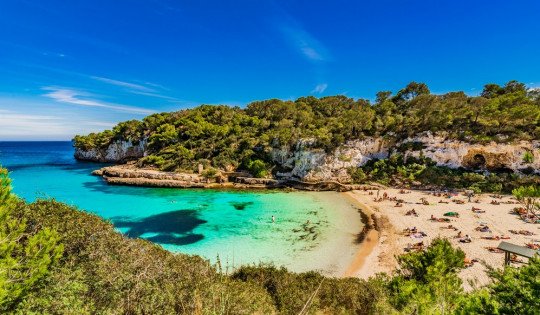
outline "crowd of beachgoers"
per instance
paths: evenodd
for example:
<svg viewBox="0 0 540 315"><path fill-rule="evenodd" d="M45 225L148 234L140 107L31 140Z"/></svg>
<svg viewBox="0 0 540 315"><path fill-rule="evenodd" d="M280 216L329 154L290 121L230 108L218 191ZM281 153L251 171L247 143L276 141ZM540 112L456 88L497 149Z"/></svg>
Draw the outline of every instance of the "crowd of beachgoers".
<svg viewBox="0 0 540 315"><path fill-rule="evenodd" d="M347 193L372 212L379 223L378 242L356 274L365 278L380 272L391 272L397 265L395 257L400 254L412 251L421 251L436 237L448 238L456 246L462 249L466 254L465 263L467 267L460 274L469 288L485 283L489 280L486 273L487 267L501 268L504 263L504 252L497 247L502 240L533 249L540 249L540 225L537 218L527 212L512 195L493 195L483 194L475 195L469 192L433 191L424 191L400 189L384 189L370 190L366 189ZM511 255L511 263L517 265L525 263L527 259Z"/></svg>

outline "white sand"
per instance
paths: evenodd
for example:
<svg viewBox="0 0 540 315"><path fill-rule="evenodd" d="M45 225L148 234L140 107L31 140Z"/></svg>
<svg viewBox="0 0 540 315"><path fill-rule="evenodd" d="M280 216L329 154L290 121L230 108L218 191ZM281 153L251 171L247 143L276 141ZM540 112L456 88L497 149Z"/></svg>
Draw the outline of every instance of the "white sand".
<svg viewBox="0 0 540 315"><path fill-rule="evenodd" d="M525 223L516 216L509 212L519 204L504 204L508 201L516 202L511 196L505 196L501 199L495 199L502 204L496 206L489 203L494 199L487 195L476 196L473 200L479 200L479 203L472 202L468 204L466 196L461 195L450 198L434 196L424 191L410 191L406 194L400 194L398 189L386 189L380 191L380 197L385 192L391 197L396 197L405 201L402 207L395 207L396 202L388 200L381 202L373 202L376 195L369 195L369 192L357 191L346 193L361 203L371 208L382 223L378 244L365 259L364 264L353 274L360 277L366 278L380 272L391 272L396 266L395 256L403 253L408 243L412 244L421 241L428 245L434 237L448 238L454 246L461 248L469 259L477 259L492 267L499 268L503 267L504 254L490 252L484 247L496 247L501 241L481 239L482 236L497 235L507 235L511 238L504 241L523 246L527 243L540 241L540 225ZM466 289L476 286L486 284L489 280L482 263L476 263L472 267L464 269L461 274ZM442 223L429 221L431 214L438 218L443 218L443 214L450 211L459 212L460 218L451 218L451 223ZM413 227L428 234L422 239L413 239L403 235L402 230ZM451 224L458 228L463 235L468 234L472 239L472 243L461 243L454 237L459 232L449 229L440 229ZM532 236L517 235L511 234L508 230L527 230L537 234ZM481 222L488 225L492 233L474 231ZM404 215L407 211L413 209L417 211L418 217ZM431 205L417 204L423 196ZM471 210L473 206L487 212L475 213ZM466 204L457 204L451 201L455 199L463 200ZM438 203L439 200L448 201L448 204ZM388 223L384 224L386 218Z"/></svg>

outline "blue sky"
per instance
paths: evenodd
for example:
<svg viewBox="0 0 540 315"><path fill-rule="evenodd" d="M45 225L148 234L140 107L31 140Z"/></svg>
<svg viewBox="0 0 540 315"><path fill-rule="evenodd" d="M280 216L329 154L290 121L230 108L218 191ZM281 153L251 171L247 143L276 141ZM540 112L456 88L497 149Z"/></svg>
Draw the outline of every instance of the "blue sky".
<svg viewBox="0 0 540 315"><path fill-rule="evenodd" d="M142 118L150 113L188 108L203 103L215 104L220 103L243 106L251 101L270 98L292 99L306 95L320 96L342 94L352 97L373 99L376 92L382 90L398 90L412 80L426 82L436 94L459 89L476 95L487 82L503 83L514 78L533 87L540 86L540 1L439 1L435 0L321 1L168 1L164 0L142 1L54 1L0 1L0 140L68 140L75 134L102 130L124 120Z"/></svg>

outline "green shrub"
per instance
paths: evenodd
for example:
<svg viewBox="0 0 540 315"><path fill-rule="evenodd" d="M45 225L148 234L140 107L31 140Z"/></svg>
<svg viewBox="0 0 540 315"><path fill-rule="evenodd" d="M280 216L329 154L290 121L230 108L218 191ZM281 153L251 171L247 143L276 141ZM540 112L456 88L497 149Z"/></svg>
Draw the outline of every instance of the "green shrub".
<svg viewBox="0 0 540 315"><path fill-rule="evenodd" d="M218 174L218 170L217 170L214 168L208 168L203 171L202 176L206 178L215 178Z"/></svg>
<svg viewBox="0 0 540 315"><path fill-rule="evenodd" d="M16 198L11 192L11 184L7 170L0 167L0 313L12 312L21 301L28 297L33 290L40 287L50 273L62 254L63 246L59 243L60 237L57 231L47 226L35 226L24 217L17 217L17 212L26 207L24 203Z"/></svg>
<svg viewBox="0 0 540 315"><path fill-rule="evenodd" d="M140 159L138 162L139 166L154 166L160 168L165 162L164 158L160 156L153 155L149 155L145 157Z"/></svg>
<svg viewBox="0 0 540 315"><path fill-rule="evenodd" d="M398 311L408 314L443 314L452 313L458 306L463 296L462 282L457 273L464 267L465 253L460 249L455 249L448 240L438 238L433 240L424 252L412 252L398 257L399 267L395 277L390 280L388 284L390 297L389 301Z"/></svg>
<svg viewBox="0 0 540 315"><path fill-rule="evenodd" d="M532 152L528 151L526 152L525 153L523 157L523 162L529 164L533 163L534 161L534 156Z"/></svg>
<svg viewBox="0 0 540 315"><path fill-rule="evenodd" d="M540 176L534 174L528 175L522 175L511 173L492 173L487 175L480 173L471 172L463 169L453 169L446 167L437 166L433 161L426 157L416 158L410 157L405 160L400 154L396 154L387 159L369 161L365 165L360 168L365 175L365 181L371 181L386 184L402 185L405 184L419 183L424 186L431 187L463 189L470 189L478 193L484 192L499 193L510 193L514 189L521 186L535 184L540 184ZM351 176L356 171L353 169L348 171Z"/></svg>
<svg viewBox="0 0 540 315"><path fill-rule="evenodd" d="M385 292L381 282L374 280L367 281L355 278L327 278L315 272L299 273L292 273L283 268L278 268L271 266L243 266L232 275L233 279L249 283L259 284L267 291L278 311L283 314L298 314L305 308L304 312L308 313L341 314L371 314L385 303Z"/></svg>
<svg viewBox="0 0 540 315"><path fill-rule="evenodd" d="M360 184L364 183L367 177L367 176L363 170L362 168L356 167L352 167L348 169L348 173L351 177L352 182L355 184Z"/></svg>
<svg viewBox="0 0 540 315"><path fill-rule="evenodd" d="M262 160L256 159L257 160L249 161L247 164L247 168L250 173L255 177L260 178L266 177L269 173L266 163Z"/></svg>

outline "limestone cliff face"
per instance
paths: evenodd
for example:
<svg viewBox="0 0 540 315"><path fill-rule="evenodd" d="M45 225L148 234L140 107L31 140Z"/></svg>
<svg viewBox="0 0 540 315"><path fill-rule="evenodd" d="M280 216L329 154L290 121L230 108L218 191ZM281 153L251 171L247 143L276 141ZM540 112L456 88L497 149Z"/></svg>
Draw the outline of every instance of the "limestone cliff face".
<svg viewBox="0 0 540 315"><path fill-rule="evenodd" d="M293 150L283 149L275 149L270 153L274 161L289 171L278 173L277 176L283 178L295 178L300 180L313 182L324 181L335 181L346 183L350 181L350 177L347 171L348 167L355 167L363 165L369 160L375 158L385 158L388 154L388 146L382 138L368 138L361 140L355 140L349 141L328 155L324 150L311 148L316 141L310 139L299 142Z"/></svg>
<svg viewBox="0 0 540 315"><path fill-rule="evenodd" d="M435 161L438 165L452 168L465 167L463 168L486 170L490 171L501 170L521 171L529 168L536 171L540 170L540 141L521 141L513 143L499 144L494 142L487 144L471 144L466 142L454 140L448 140L440 136L436 136L429 134L424 135L410 139L404 142L417 142L422 144L424 148L417 151L408 151L406 155L418 157L422 155ZM525 159L527 153L531 155L533 161Z"/></svg>
<svg viewBox="0 0 540 315"><path fill-rule="evenodd" d="M89 150L83 150L76 147L74 155L76 159L97 162L109 162L118 163L140 158L146 155L146 140L142 140L136 145L129 141L115 141L112 143L105 149L94 148Z"/></svg>
<svg viewBox="0 0 540 315"><path fill-rule="evenodd" d="M371 138L349 141L329 154L319 149L313 149L314 140L305 140L299 143L293 150L283 149L276 149L271 152L273 160L289 171L277 173L278 178L293 178L308 182L329 181L336 181L342 183L349 183L351 179L347 171L348 168L361 166L371 159L376 158L386 158L399 147L407 143L417 143L421 148L417 150L409 149L403 153L407 156L418 157L422 155L431 159L439 165L454 168L462 167L473 170L480 170L495 171L508 170L516 172L529 171L540 172L540 141L525 141L503 144L494 143L484 144L473 144L456 140L450 140L443 137L427 133L396 143L385 141L381 138ZM533 159L524 159L528 153Z"/></svg>
<svg viewBox="0 0 540 315"><path fill-rule="evenodd" d="M484 144L473 144L457 140L447 139L442 136L426 133L397 143L378 138L369 137L361 140L350 140L330 153L315 147L315 139L305 139L300 141L293 147L274 148L270 153L272 159L282 170L276 174L278 179L289 179L310 182L334 181L342 183L349 183L351 179L348 173L348 168L361 166L371 159L378 158L385 158L407 143L416 143L416 149L409 149L404 152L405 156L425 156L435 161L438 165L453 168L463 167L468 169L494 171L501 170L510 170L516 172L527 170L536 172L540 172L540 141L525 141L503 144L494 143ZM115 141L106 149L94 149L86 151L77 149L74 156L78 159L102 162L122 162L140 158L146 155L146 141L142 141L136 145L125 141ZM532 158L526 159L527 154Z"/></svg>

